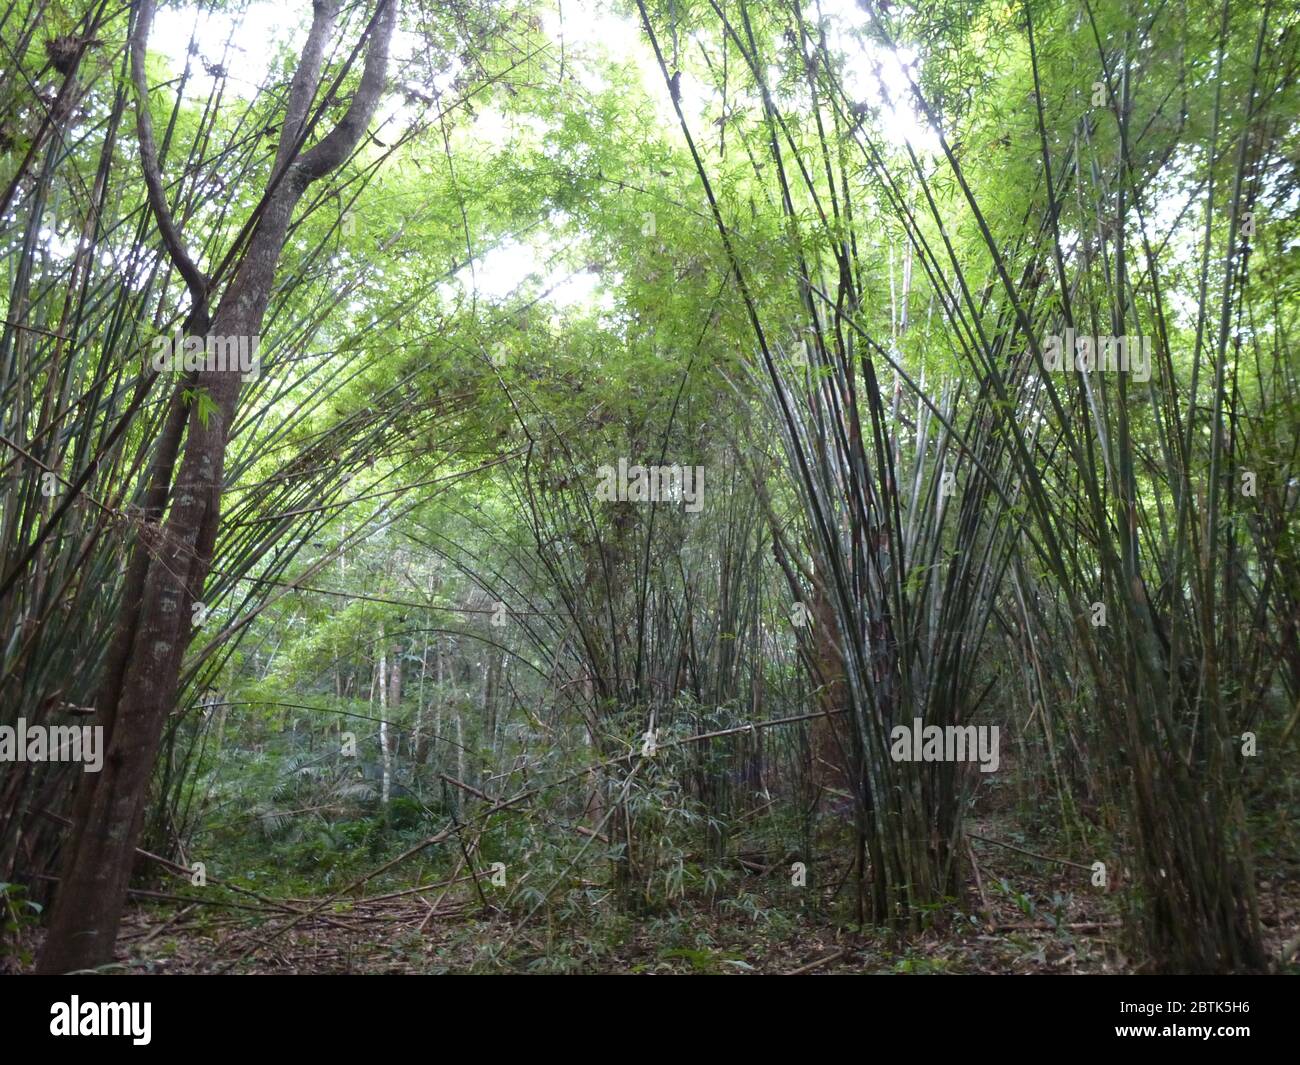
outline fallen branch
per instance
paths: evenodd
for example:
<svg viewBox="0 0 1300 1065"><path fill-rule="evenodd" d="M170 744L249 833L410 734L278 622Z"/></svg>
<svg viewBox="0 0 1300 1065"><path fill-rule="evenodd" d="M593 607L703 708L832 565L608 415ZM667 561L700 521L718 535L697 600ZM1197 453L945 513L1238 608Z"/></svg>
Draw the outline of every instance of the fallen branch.
<svg viewBox="0 0 1300 1065"><path fill-rule="evenodd" d="M800 967L785 974L790 976L806 974L819 968L844 956L845 950L840 950L820 959Z"/></svg>
<svg viewBox="0 0 1300 1065"><path fill-rule="evenodd" d="M1039 860L1080 869L1086 872L1092 872L1091 867L1065 859L1048 856L1036 853L1017 846L967 831L969 837L1009 849Z"/></svg>

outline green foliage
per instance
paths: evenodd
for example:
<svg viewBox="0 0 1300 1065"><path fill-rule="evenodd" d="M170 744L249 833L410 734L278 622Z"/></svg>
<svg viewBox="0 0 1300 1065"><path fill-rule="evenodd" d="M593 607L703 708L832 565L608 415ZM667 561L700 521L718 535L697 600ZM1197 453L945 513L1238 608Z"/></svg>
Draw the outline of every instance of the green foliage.
<svg viewBox="0 0 1300 1065"><path fill-rule="evenodd" d="M1300 273L1295 12L1146 3L974 2L747 6L647 3L664 70L629 7L574 42L559 36L552 9L530 3L405 6L399 73L360 151L300 206L269 300L261 379L244 387L233 426L205 606L157 767L149 844L205 858L215 875L272 895L331 897L411 849L364 892L460 878L447 897L477 922L427 964L541 971L747 971L755 957L715 934L720 925L782 942L814 919L932 930L965 905L964 818L996 816L1017 846L1041 833L1073 856L1136 869L1114 906L1153 930L1140 952L1214 954L1182 937L1242 903L1241 927L1258 925L1242 870L1294 865L1297 537L1295 345ZM149 107L176 227L203 270L214 274L248 234L272 165L295 55L287 11L255 71L226 71L209 32L187 53L155 33L144 101L125 78L126 9L106 11L69 82L50 48L85 25L78 4L13 4L0 94L1 410L5 444L2 575L16 586L0 612L0 715L95 703L132 552L157 523L141 519L155 448L174 405L208 428L218 407L200 377L147 379L140 352L184 321L189 300L146 201L132 109ZM1031 349L1066 321L1097 334L1120 327L1156 341L1152 382L1043 380ZM993 780L887 758L888 727L911 719L1001 724L1010 769ZM704 466L704 508L596 499L597 469L620 461ZM1086 894L1085 879L1046 885L990 874L997 902L1060 931ZM314 146L357 88L352 21L327 59ZM5 939L20 938L41 911L27 887L0 884ZM29 837L49 862L58 840L22 816L0 822L0 854ZM42 769L11 794L68 796L71 784ZM80 487L68 508L41 492L49 471ZM946 971L946 959L907 953L895 972ZM1076 623L1098 598L1114 621L1101 632ZM798 859L815 875L800 894L783 874ZM818 606L807 632L789 622L794 603ZM1236 756L1244 732L1258 733L1259 761ZM1162 887L1163 869L1186 869L1193 883Z"/></svg>

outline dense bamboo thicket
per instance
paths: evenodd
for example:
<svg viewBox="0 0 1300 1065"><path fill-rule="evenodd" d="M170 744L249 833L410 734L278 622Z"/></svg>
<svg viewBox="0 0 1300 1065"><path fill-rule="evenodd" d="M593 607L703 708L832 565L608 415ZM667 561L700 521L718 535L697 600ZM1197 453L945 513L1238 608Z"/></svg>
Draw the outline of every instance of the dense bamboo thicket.
<svg viewBox="0 0 1300 1065"><path fill-rule="evenodd" d="M265 4L19 0L0 14L0 886L3 965L46 972L133 967L166 948L186 971L400 967L407 971L790 971L811 960L804 943L840 943L821 963L847 971L1274 971L1297 955L1296 743L1300 741L1300 388L1295 352L1300 304L1300 21L1288 4L1129 0L680 0Z"/></svg>

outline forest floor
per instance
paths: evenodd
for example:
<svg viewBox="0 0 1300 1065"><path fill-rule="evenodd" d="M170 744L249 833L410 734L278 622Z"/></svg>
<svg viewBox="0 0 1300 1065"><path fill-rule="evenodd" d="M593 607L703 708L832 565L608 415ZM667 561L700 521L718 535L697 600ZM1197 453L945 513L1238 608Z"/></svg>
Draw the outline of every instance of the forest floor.
<svg viewBox="0 0 1300 1065"><path fill-rule="evenodd" d="M743 915L687 897L647 915L560 922L500 911L463 884L450 891L415 888L351 899L278 899L278 910L256 901L193 901L138 895L124 920L113 971L144 974L261 973L383 973L548 972L626 974L913 974L970 973L1031 974L1120 973L1142 970L1127 954L1117 895L1084 888L1089 876L1077 868L1035 860L1020 851L976 841L979 881L971 874L964 905L951 904L937 911L928 929L901 939L845 921L847 905L827 888L816 904L794 912L773 908ZM1268 956L1279 959L1289 947L1293 970L1300 933L1300 884L1281 875L1260 877L1259 900ZM42 932L28 927L0 969L29 970ZM762 896L761 876L744 876L746 890Z"/></svg>

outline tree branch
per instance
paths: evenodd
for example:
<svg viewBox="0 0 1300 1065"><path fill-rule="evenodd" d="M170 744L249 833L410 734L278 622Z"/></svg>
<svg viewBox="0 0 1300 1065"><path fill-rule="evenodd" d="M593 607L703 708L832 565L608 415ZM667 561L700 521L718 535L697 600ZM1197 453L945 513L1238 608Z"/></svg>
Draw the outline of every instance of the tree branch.
<svg viewBox="0 0 1300 1065"><path fill-rule="evenodd" d="M131 73L136 100L137 131L141 161L150 207L157 221L165 249L186 283L192 302L191 314L196 322L206 318L209 286L207 280L191 258L174 223L166 197L149 108L145 63L146 46L154 14L155 0L135 0L136 17L130 38Z"/></svg>
<svg viewBox="0 0 1300 1065"><path fill-rule="evenodd" d="M330 37L339 6L338 0L316 0L313 4L313 21L293 77L281 129L273 174L277 175L292 161L300 149L305 135L307 118L311 104L318 87L324 48Z"/></svg>
<svg viewBox="0 0 1300 1065"><path fill-rule="evenodd" d="M386 83L386 73L389 45L396 19L397 0L380 0L377 9L367 30L370 41L360 84L344 116L324 138L302 156L296 168L304 184L309 184L332 171L342 164L358 143L376 109Z"/></svg>

